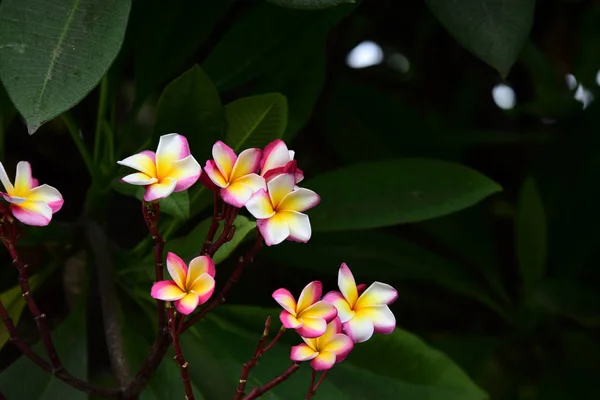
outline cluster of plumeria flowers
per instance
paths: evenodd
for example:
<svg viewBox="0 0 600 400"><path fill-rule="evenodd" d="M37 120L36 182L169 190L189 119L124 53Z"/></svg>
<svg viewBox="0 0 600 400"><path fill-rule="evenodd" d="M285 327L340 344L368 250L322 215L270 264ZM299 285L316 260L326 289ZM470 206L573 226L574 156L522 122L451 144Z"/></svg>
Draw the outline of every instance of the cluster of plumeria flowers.
<svg viewBox="0 0 600 400"><path fill-rule="evenodd" d="M220 199L227 207L230 226L240 209L244 208L255 218L260 240L270 247L286 240L307 243L311 237L310 219L304 212L318 205L321 199L314 191L298 186L305 176L297 166L295 155L282 140L275 140L262 149L252 148L236 153L230 146L218 140L212 148L212 159L207 161L203 169L192 155L186 137L175 133L160 136L156 152L146 150L117 162L137 171L123 177L122 182L144 187L144 217L153 237L158 238L157 227L158 201L174 193L187 190L199 181L207 188L215 193L215 202ZM397 299L397 291L386 283L375 282L367 288L365 284L357 285L349 268L344 262L339 269L338 280L339 291L332 291L323 295L322 283L314 280L303 289L297 301L287 289L282 288L275 291L273 297L283 308L279 316L282 326L280 332L269 346L257 350L252 361L244 365L243 377L247 377L249 370L263 353L268 350L286 329L294 329L305 343L292 347L290 357L296 367L301 362L309 361L313 371L326 371L346 358L356 344L367 341L375 334L389 334L396 328L396 320L388 306ZM166 267L171 279L162 279L162 246L156 258L156 280L150 291L151 297L157 299L159 310L166 303L169 318L168 322L174 346L178 346L178 336L183 330L185 317L210 300L215 290L216 267L211 257L215 252L204 248L199 256L192 259L188 264L177 255L169 251L166 257ZM22 161L17 164L14 186L0 162L0 179L5 191L0 193L9 206L2 206L4 219L9 214L25 225L44 226L49 224L53 216L63 205L62 195L53 187L39 184L32 176L30 163ZM176 354L181 357L182 380L186 366L180 349L176 348ZM246 379L241 379L237 394L243 396ZM244 399L255 398L265 392L256 389ZM269 318L265 327L265 338L268 331ZM319 387L310 385L312 393ZM206 236L210 243L214 237L214 231L212 237ZM173 307L179 315L175 318ZM231 240L228 233L224 240Z"/></svg>

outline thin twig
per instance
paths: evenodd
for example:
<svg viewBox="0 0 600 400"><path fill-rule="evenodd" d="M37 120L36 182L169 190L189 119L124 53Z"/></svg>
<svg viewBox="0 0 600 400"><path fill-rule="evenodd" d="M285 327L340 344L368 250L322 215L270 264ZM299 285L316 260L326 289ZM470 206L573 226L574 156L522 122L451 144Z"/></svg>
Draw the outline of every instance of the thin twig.
<svg viewBox="0 0 600 400"><path fill-rule="evenodd" d="M326 370L322 373L319 379L316 384L314 384L314 380L316 376L316 371L313 370L312 378L311 383L310 389L305 398L305 400L308 400L315 395L318 388L320 387L324 380L326 376L328 371Z"/></svg>
<svg viewBox="0 0 600 400"><path fill-rule="evenodd" d="M155 282L163 280L163 270L164 266L163 257L164 241L158 231L158 222L160 210L159 202L150 202L142 201L142 212L148 229L154 242L154 250L153 250L155 262ZM156 308L158 323L158 331L166 329L166 321L164 307L164 301L156 299Z"/></svg>
<svg viewBox="0 0 600 400"><path fill-rule="evenodd" d="M244 256L239 258L237 265L225 285L217 295L199 311L196 314L192 315L184 325L183 330L184 331L188 329L197 322L201 320L212 309L225 302L229 291L233 288L240 278L245 267L249 264L253 262L256 254L261 248L264 240L257 229L257 236L254 245Z"/></svg>
<svg viewBox="0 0 600 400"><path fill-rule="evenodd" d="M219 209L218 204L220 198L219 194L216 190L214 193L213 206L213 214L210 227L201 251L201 255L208 254L209 249L213 243L214 237L218 229L219 225L219 221L224 220L224 213L219 213Z"/></svg>
<svg viewBox="0 0 600 400"><path fill-rule="evenodd" d="M300 368L300 362L295 362L279 376L275 378L263 386L254 388L249 394L249 395L243 398L243 400L251 400L256 399L286 380L294 373Z"/></svg>
<svg viewBox="0 0 600 400"><path fill-rule="evenodd" d="M316 371L313 369L311 374L311 378L308 391L306 397L305 395L305 400L309 400L312 395L313 389L315 383L316 377Z"/></svg>
<svg viewBox="0 0 600 400"><path fill-rule="evenodd" d="M123 392L123 397L126 399L131 399L136 398L142 391L160 364L166 354L170 344L171 343L169 334L167 330L160 330L154 342L150 352L139 369L134 379Z"/></svg>
<svg viewBox="0 0 600 400"><path fill-rule="evenodd" d="M188 370L188 364L184 358L179 340L178 324L176 320L174 310L170 303L167 303L168 323L175 352L175 359L180 370L181 378L185 392L186 400L194 400L194 396Z"/></svg>
<svg viewBox="0 0 600 400"><path fill-rule="evenodd" d="M114 268L111 261L108 240L100 227L97 223L87 220L85 226L88 240L95 258L101 302L106 343L112 368L121 386L124 387L130 382L130 375L120 326L118 318L119 314L118 297L115 282L115 277Z"/></svg>
<svg viewBox="0 0 600 400"><path fill-rule="evenodd" d="M241 373L237 390L234 396L234 400L239 400L244 396L246 384L251 370L258 362L260 358L263 353L264 346L269 332L271 322L271 318L269 315L265 321L265 325L263 333L260 338L257 345L253 356L251 360L244 364Z"/></svg>
<svg viewBox="0 0 600 400"><path fill-rule="evenodd" d="M224 218L225 222L223 230L220 235L214 243L208 249L206 253L208 256L213 257L222 245L232 240L235 233L236 228L233 224L236 217L240 209L229 205L227 205L226 209L225 207Z"/></svg>

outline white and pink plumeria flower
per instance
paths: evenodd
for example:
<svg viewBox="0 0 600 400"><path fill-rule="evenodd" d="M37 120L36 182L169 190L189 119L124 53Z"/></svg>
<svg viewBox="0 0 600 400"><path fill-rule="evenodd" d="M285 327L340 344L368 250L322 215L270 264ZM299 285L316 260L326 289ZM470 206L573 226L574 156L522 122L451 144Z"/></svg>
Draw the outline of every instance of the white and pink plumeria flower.
<svg viewBox="0 0 600 400"><path fill-rule="evenodd" d="M269 246L278 244L287 239L299 242L307 242L311 236L311 226L308 216L302 212L314 207L320 202L320 198L314 191L303 188L295 188L295 177L291 174L280 174L267 183L268 191L258 190L246 204L246 208L257 220L257 226L267 245Z"/></svg>
<svg viewBox="0 0 600 400"><path fill-rule="evenodd" d="M205 167L205 173L210 179L220 190L221 197L226 203L239 208L243 207L250 198L260 189L266 189L266 184L264 179L256 173L258 170L262 154L261 150L257 148L252 148L242 151L238 156L231 148L221 141L217 141L212 150L213 160L207 160Z"/></svg>
<svg viewBox="0 0 600 400"><path fill-rule="evenodd" d="M264 149L262 158L260 164L260 174L268 182L280 174L289 173L294 174L296 183L298 183L304 179L303 171L297 168L294 159L295 154L294 151L288 149L284 141L280 139L277 139L268 144Z"/></svg>
<svg viewBox="0 0 600 400"><path fill-rule="evenodd" d="M175 133L171 133L160 137L156 153L149 151L143 151L116 163L140 171L126 176L121 180L134 185L145 186L146 190L144 197L144 201L153 201L167 197L174 192L180 192L188 189L199 179L201 172L201 167L191 154L187 140L184 136Z"/></svg>
<svg viewBox="0 0 600 400"><path fill-rule="evenodd" d="M38 226L45 226L50 223L53 214L60 210L63 204L63 198L59 191L53 187L45 184L39 185L38 180L32 177L31 165L27 161L22 161L17 164L15 182L14 187L9 178L1 162L0 165L0 180L4 187L5 192L0 192L5 200L10 203L10 210L14 217L21 222L27 225Z"/></svg>
<svg viewBox="0 0 600 400"><path fill-rule="evenodd" d="M325 332L319 338L310 338L302 337L305 343L292 347L290 358L293 361L301 362L311 360L310 366L316 371L322 371L331 369L335 364L343 361L352 350L354 346L354 342L346 335L342 333L342 324L339 318L336 318L328 324Z"/></svg>
<svg viewBox="0 0 600 400"><path fill-rule="evenodd" d="M165 280L154 283L151 290L151 295L153 298L165 301L173 301L175 307L178 312L184 315L188 315L194 311L197 306L205 303L212 296L215 286L215 282L214 277L216 272L213 260L207 256L200 256L193 259L190 263L188 268L185 263L180 257L173 253L169 252L166 259L167 268L172 280Z"/></svg>
<svg viewBox="0 0 600 400"><path fill-rule="evenodd" d="M356 343L364 342L371 338L373 333L384 334L392 333L396 326L396 319L388 306L394 302L398 296L397 291L390 285L379 282L375 282L360 294L351 271L346 264L342 262L338 277L338 285L341 292L333 291L326 294L322 300L332 303L337 309L339 318L343 324L343 331Z"/></svg>
<svg viewBox="0 0 600 400"><path fill-rule="evenodd" d="M337 317L337 310L332 304L323 301L319 301L322 293L322 284L318 281L313 281L306 286L302 291L297 302L291 293L286 289L281 288L275 291L272 296L284 309L280 314L280 319L284 327L288 329L295 329L301 336L309 338L315 338L324 334L327 328L327 324Z"/></svg>

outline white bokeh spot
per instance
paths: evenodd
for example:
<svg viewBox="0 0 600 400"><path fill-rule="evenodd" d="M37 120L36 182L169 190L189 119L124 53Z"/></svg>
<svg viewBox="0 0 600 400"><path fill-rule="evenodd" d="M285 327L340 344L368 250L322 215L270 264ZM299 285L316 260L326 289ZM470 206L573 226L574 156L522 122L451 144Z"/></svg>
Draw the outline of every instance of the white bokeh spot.
<svg viewBox="0 0 600 400"><path fill-rule="evenodd" d="M364 68L380 64L383 60L383 50L378 44L372 41L363 41L350 51L346 60L348 66L355 69Z"/></svg>
<svg viewBox="0 0 600 400"><path fill-rule="evenodd" d="M497 84L492 90L492 96L495 103L498 107L504 110L508 110L514 108L516 104L516 94L514 90L509 86L505 84Z"/></svg>

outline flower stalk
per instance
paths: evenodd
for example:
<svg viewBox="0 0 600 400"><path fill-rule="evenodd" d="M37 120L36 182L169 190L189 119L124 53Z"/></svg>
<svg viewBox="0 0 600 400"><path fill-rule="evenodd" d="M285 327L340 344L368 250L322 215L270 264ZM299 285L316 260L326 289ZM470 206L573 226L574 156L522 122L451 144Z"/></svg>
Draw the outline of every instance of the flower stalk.
<svg viewBox="0 0 600 400"><path fill-rule="evenodd" d="M257 398L261 396L265 393L271 390L286 380L294 373L300 368L301 362L294 362L291 366L286 369L281 375L275 378L263 386L254 388L243 400L252 400Z"/></svg>
<svg viewBox="0 0 600 400"><path fill-rule="evenodd" d="M195 399L192 388L188 370L189 364L185 361L179 340L179 337L181 329L180 325L177 320L175 315L175 311L170 302L167 303L168 323L173 345L175 352L175 361L177 362L180 372L182 382L184 387L186 400L193 400ZM184 316L182 315L179 317L182 322L184 320Z"/></svg>
<svg viewBox="0 0 600 400"><path fill-rule="evenodd" d="M164 241L160 235L158 229L158 222L160 211L160 204L156 201L149 202L143 201L142 204L142 210L145 222L154 243L153 251L155 263L155 282L163 281L163 275L164 263L163 261ZM158 328L159 330L163 330L166 326L164 306L164 301L157 299L156 308L157 312Z"/></svg>

